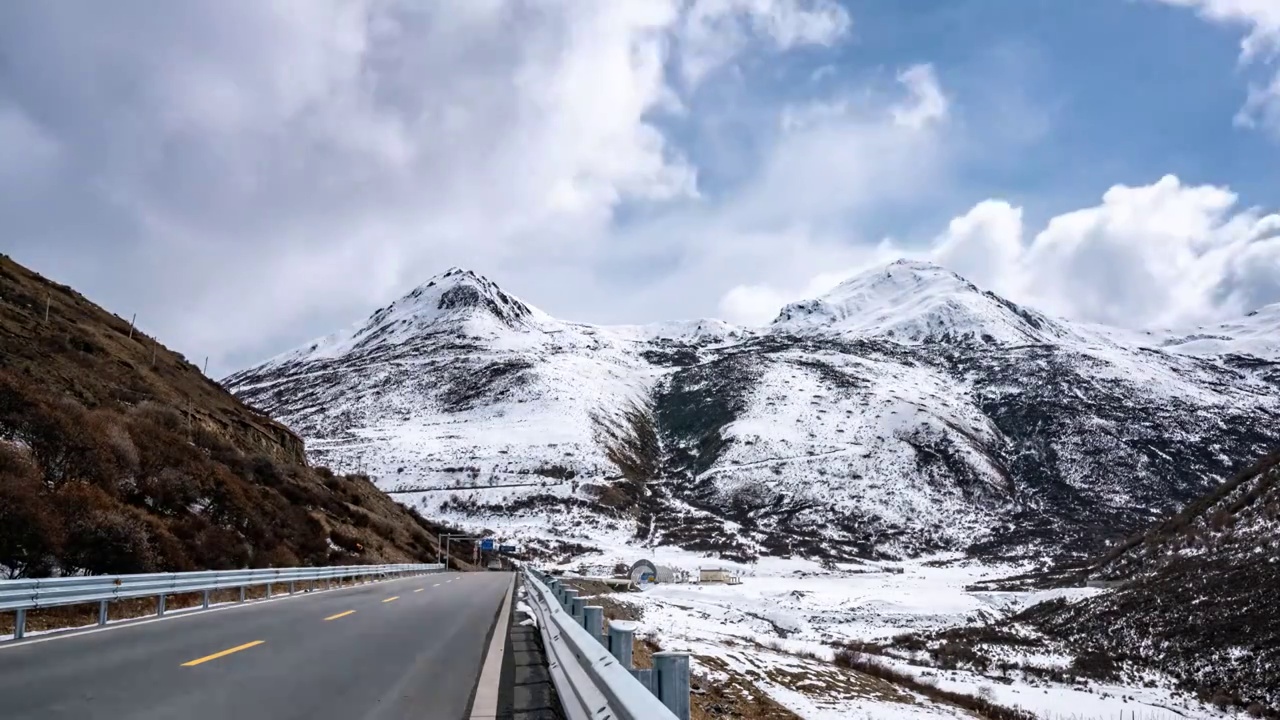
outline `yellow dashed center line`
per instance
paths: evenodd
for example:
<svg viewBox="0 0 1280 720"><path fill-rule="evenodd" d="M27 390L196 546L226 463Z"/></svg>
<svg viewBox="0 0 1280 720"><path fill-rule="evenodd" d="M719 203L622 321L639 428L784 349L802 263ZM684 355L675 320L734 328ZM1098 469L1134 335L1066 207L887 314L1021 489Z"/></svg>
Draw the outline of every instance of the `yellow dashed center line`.
<svg viewBox="0 0 1280 720"><path fill-rule="evenodd" d="M383 603L388 603L396 600L399 599L399 596L395 596L382 600Z"/></svg>
<svg viewBox="0 0 1280 720"><path fill-rule="evenodd" d="M263 644L266 642L261 640L251 642L219 652L181 664L183 667L193 667L225 656Z"/></svg>
<svg viewBox="0 0 1280 720"><path fill-rule="evenodd" d="M357 612L353 610L349 610L324 618L325 621L329 621L337 619L351 615Z"/></svg>

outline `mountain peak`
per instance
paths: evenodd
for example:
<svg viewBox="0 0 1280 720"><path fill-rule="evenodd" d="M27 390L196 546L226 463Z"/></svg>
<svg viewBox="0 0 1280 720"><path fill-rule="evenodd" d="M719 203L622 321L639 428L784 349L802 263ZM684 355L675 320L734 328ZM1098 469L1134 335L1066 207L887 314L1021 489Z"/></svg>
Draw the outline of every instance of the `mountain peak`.
<svg viewBox="0 0 1280 720"><path fill-rule="evenodd" d="M906 258L900 258L885 265L885 273L895 269L905 269L932 272L937 271L954 275L956 274L939 265L930 261Z"/></svg>
<svg viewBox="0 0 1280 720"><path fill-rule="evenodd" d="M983 290L954 272L928 261L901 259L848 278L822 297L792 303L784 307L772 325L776 330L794 332L832 332L857 335L876 335L907 341L954 338L1006 343L1040 342L1062 335L1067 331L1049 318Z"/></svg>
<svg viewBox="0 0 1280 720"><path fill-rule="evenodd" d="M502 293L500 287L487 277L468 269L457 267L452 267L442 273L436 274L397 301L399 303L417 299L431 293L432 288L437 288L436 292L446 291L454 287L469 286L488 294L496 295Z"/></svg>
<svg viewBox="0 0 1280 720"><path fill-rule="evenodd" d="M517 298L506 293L493 281L482 275L460 267L454 267L433 277L390 305L380 309L370 317L366 328L382 326L393 320L399 324L419 327L451 323L472 325L478 322L485 324L497 323L511 329L524 330L535 315L534 309Z"/></svg>

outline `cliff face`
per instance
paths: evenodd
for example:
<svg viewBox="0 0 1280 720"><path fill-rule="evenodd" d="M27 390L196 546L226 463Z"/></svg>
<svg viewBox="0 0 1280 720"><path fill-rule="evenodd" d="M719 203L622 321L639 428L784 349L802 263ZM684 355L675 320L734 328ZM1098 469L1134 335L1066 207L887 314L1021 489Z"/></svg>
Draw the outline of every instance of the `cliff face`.
<svg viewBox="0 0 1280 720"><path fill-rule="evenodd" d="M305 442L300 437L281 424L264 415L249 419L202 414L197 411L193 415L193 421L200 427L219 436L247 453L266 455L280 462L301 465L306 464Z"/></svg>
<svg viewBox="0 0 1280 720"><path fill-rule="evenodd" d="M129 320L110 313L68 287L47 280L5 256L0 256L0 359L0 368L23 373L48 390L64 393L89 408L116 403L133 406L150 401L174 408L185 416L189 424L215 434L249 454L263 454L282 463L305 464L305 451L302 439L280 423L238 401L186 359L130 326Z"/></svg>

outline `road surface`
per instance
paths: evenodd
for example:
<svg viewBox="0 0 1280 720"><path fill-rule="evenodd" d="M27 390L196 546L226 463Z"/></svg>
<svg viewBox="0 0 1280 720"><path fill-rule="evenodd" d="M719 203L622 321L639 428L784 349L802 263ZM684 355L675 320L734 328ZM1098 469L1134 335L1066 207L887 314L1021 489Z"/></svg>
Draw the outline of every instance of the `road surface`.
<svg viewBox="0 0 1280 720"><path fill-rule="evenodd" d="M456 720L467 718L499 609L513 577L509 573L441 573L173 616L152 622L122 624L86 634L41 638L0 646L0 716L8 720L223 720L230 718L285 720Z"/></svg>

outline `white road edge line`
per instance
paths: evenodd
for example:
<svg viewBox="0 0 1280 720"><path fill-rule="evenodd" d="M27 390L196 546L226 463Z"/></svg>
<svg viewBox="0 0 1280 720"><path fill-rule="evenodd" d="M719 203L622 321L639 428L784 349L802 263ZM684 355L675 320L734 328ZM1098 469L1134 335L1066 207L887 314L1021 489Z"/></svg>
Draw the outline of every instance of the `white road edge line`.
<svg viewBox="0 0 1280 720"><path fill-rule="evenodd" d="M45 636L28 637L21 640L0 640L0 652L8 649L111 631L141 626L159 622L175 621L187 618L204 616L211 613L244 608L259 607L291 599L309 597L367 587L365 586L401 582L417 578L407 577L340 587L277 595L270 598L251 600L241 603L233 601L215 604L206 610L198 608L187 608L179 610L171 610L163 617L126 618L112 621L106 626L96 625L46 631L41 631Z"/></svg>
<svg viewBox="0 0 1280 720"><path fill-rule="evenodd" d="M511 581L503 601L477 686L469 720L492 720L497 717L497 708L499 700L502 667L511 609L511 605L516 581L513 573Z"/></svg>

